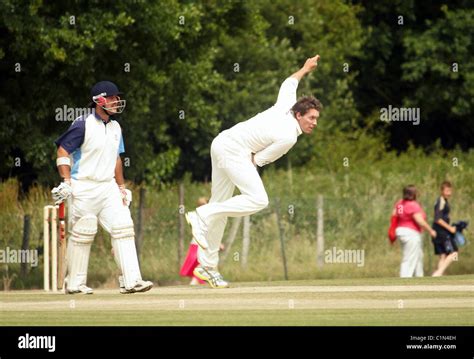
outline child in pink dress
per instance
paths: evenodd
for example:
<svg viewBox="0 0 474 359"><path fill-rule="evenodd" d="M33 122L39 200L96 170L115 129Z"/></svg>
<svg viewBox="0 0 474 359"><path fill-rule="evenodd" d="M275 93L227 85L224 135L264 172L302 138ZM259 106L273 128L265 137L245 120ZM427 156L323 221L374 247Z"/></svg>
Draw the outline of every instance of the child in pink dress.
<svg viewBox="0 0 474 359"><path fill-rule="evenodd" d="M205 282L198 278L193 275L193 271L199 264L197 257L198 245L193 239L190 244L187 255L182 266L180 271L180 275L184 277L192 277L190 285L195 285L204 284ZM198 207L208 203L208 199L204 197L200 197L197 202Z"/></svg>

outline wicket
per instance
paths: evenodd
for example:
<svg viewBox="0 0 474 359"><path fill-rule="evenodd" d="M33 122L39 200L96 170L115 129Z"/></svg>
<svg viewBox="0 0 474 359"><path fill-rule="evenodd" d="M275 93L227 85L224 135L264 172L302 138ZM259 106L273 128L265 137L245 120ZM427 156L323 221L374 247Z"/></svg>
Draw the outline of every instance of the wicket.
<svg viewBox="0 0 474 359"><path fill-rule="evenodd" d="M53 293L57 291L57 219L57 215L59 208L59 206L48 205L44 207L44 229L43 233L44 247L44 291L50 291L50 278ZM51 262L50 259L50 246L51 248ZM51 268L51 274L50 271L50 266Z"/></svg>
<svg viewBox="0 0 474 359"><path fill-rule="evenodd" d="M49 205L44 207L44 280L44 291L50 291L50 278L51 280L51 288L53 292L57 292L58 289L63 287L66 268L65 267L66 238L65 231L65 209L64 202L58 206ZM58 240L57 236L58 232L58 227L60 236L59 241L59 261L58 258Z"/></svg>

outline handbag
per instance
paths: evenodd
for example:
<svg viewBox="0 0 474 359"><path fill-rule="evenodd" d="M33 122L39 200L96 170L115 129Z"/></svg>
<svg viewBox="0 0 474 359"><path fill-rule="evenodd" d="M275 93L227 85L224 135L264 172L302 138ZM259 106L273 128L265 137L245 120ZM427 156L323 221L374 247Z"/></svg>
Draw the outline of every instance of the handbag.
<svg viewBox="0 0 474 359"><path fill-rule="evenodd" d="M464 246L466 244L466 240L464 236L461 232L456 232L453 239L457 246L460 247Z"/></svg>
<svg viewBox="0 0 474 359"><path fill-rule="evenodd" d="M395 230L396 230L398 223L398 216L394 215L392 215L390 225L388 232L388 236L391 244L392 244L395 242L396 238Z"/></svg>

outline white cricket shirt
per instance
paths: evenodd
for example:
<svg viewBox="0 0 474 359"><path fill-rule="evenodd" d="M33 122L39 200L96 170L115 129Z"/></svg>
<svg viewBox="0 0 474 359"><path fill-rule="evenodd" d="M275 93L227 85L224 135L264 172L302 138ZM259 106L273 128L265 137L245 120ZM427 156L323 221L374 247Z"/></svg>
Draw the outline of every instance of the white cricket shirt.
<svg viewBox="0 0 474 359"><path fill-rule="evenodd" d="M61 146L73 157L73 165L71 171L71 178L78 180L89 180L103 182L112 180L115 176L115 170L117 159L120 153L124 153L124 146L121 128L117 121L111 120L106 123L96 114L89 114L86 118L80 117L75 120L67 131L62 135L55 142L57 146Z"/></svg>
<svg viewBox="0 0 474 359"><path fill-rule="evenodd" d="M285 154L293 147L302 131L297 121L290 111L291 107L297 102L296 92L298 85L298 79L289 76L282 84L279 91L277 102L271 107L246 121L238 123L231 128L221 133L230 138L242 146L249 149L255 154L254 159L256 164L261 167L276 160Z"/></svg>

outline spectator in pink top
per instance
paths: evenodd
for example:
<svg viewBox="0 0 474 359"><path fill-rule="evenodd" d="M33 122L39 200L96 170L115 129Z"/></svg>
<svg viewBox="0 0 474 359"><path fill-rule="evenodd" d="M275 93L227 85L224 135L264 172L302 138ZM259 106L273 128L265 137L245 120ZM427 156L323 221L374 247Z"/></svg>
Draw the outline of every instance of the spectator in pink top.
<svg viewBox="0 0 474 359"><path fill-rule="evenodd" d="M392 214L398 216L398 224L395 232L398 239L400 240L402 248L402 260L400 270L400 277L423 277L423 255L422 238L421 233L423 229L427 230L433 238L437 233L430 227L426 220L426 215L420 205L416 200L417 196L417 191L415 185L408 185L403 190L403 199L398 201L395 205Z"/></svg>

